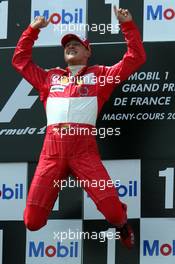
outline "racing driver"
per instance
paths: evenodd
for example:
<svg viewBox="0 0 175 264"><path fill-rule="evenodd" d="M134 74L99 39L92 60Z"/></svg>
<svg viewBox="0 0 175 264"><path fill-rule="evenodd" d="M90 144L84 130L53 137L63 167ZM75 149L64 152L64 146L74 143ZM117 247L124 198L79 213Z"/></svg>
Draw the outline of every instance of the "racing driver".
<svg viewBox="0 0 175 264"><path fill-rule="evenodd" d="M114 13L119 22L121 30L124 35L127 45L127 50L123 57L119 62L112 66L97 65L93 66L88 66L88 60L91 55L91 48L88 40L82 38L78 35L70 34L64 35L61 42L64 49L64 55L65 61L68 65L66 69L57 68L51 69L46 71L35 64L32 60L32 47L35 40L37 40L40 29L46 27L50 21L40 16L35 18L34 20L23 33L19 40L13 56L12 64L19 73L31 84L36 88L44 105L47 118L47 128L43 146L40 157L30 188L24 213L24 221L27 228L33 231L38 230L45 225L60 191L59 187L55 188L54 181L60 181L67 178L70 173L79 181L87 179L90 183L94 180L99 181L102 179L108 182L110 178L100 159L95 138L91 131L95 126L97 117L103 105L108 99L113 91L119 83L116 83L116 75L119 79L120 83L125 80L145 62L146 58L139 31L133 20L130 12L126 9L118 9L114 5ZM115 186L106 185L103 191L98 184L94 187L90 184L84 186L85 190L94 202L97 208L104 216L109 223L115 226L120 233L120 240L123 245L130 249L134 246L134 233L131 227L127 222L127 206L120 201ZM85 129L90 133L77 133L72 136L65 132L63 137L60 131L70 131L75 128L76 130ZM100 76L110 77L110 81L102 85L97 81ZM96 82L92 81L94 76L96 77Z"/></svg>

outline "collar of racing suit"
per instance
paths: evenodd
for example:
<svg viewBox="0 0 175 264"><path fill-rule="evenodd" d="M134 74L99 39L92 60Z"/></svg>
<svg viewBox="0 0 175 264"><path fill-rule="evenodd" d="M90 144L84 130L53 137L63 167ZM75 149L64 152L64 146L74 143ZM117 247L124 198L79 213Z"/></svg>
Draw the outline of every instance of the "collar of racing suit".
<svg viewBox="0 0 175 264"><path fill-rule="evenodd" d="M71 75L75 76L85 65L73 65L69 66L69 67L71 74Z"/></svg>
<svg viewBox="0 0 175 264"><path fill-rule="evenodd" d="M89 66L83 65L74 65L66 67L65 71L67 72L67 75L72 75L74 76L79 75L83 75L86 71L88 67ZM63 74L64 76L64 73Z"/></svg>

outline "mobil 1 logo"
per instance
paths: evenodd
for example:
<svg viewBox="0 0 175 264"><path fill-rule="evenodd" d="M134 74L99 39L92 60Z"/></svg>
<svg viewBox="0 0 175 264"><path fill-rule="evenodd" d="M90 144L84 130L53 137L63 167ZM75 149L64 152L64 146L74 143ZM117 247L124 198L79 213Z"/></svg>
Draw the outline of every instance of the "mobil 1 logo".
<svg viewBox="0 0 175 264"><path fill-rule="evenodd" d="M120 8L128 9L132 14L134 18L136 23L140 28L140 32L142 32L143 24L143 14L142 16L143 5L142 1L138 1L137 5L133 5L132 1L118 0L96 0L98 1L89 0L88 3L88 27L86 27L87 31L88 37L94 44L114 42L115 43L124 41L120 28L119 22L116 17L113 8L115 4L117 8L122 7ZM99 12L100 9L100 14Z"/></svg>

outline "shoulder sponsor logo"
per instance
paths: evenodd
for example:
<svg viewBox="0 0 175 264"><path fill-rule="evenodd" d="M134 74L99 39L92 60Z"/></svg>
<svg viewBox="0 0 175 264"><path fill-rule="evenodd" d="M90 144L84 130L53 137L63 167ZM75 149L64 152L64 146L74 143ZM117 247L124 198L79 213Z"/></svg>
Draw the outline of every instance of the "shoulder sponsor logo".
<svg viewBox="0 0 175 264"><path fill-rule="evenodd" d="M66 76L62 76L55 74L51 76L51 87L50 92L64 92L65 89L67 85L69 85L70 82L68 77Z"/></svg>
<svg viewBox="0 0 175 264"><path fill-rule="evenodd" d="M51 77L51 84L52 86L61 85L65 85L69 84L69 77L68 77L64 75L61 76L56 74L53 74Z"/></svg>
<svg viewBox="0 0 175 264"><path fill-rule="evenodd" d="M71 79L69 77L65 76L61 76L61 77L60 81L61 85L68 85L70 81L69 79Z"/></svg>
<svg viewBox="0 0 175 264"><path fill-rule="evenodd" d="M51 85L56 85L60 83L60 75L54 74L51 76Z"/></svg>

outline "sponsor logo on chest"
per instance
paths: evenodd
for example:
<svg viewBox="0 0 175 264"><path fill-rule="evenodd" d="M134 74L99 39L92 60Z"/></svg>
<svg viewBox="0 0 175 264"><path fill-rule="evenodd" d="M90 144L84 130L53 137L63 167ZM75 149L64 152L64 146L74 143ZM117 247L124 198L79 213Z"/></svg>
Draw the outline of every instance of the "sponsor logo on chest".
<svg viewBox="0 0 175 264"><path fill-rule="evenodd" d="M50 92L64 92L64 91L66 87L69 83L69 78L66 76L55 75L57 74L53 75L52 74L51 81L51 87Z"/></svg>
<svg viewBox="0 0 175 264"><path fill-rule="evenodd" d="M65 88L71 83L75 83L74 84L79 86L84 85L95 85L96 84L95 79L96 75L95 77L94 73L90 73L82 76L62 76L55 74L51 76L51 81L50 88L51 86L50 92L64 92ZM83 96L87 95L88 91L87 93L88 89L87 86L85 87L87 88L82 87L80 95L81 94L83 93ZM80 89L79 90L80 92Z"/></svg>

